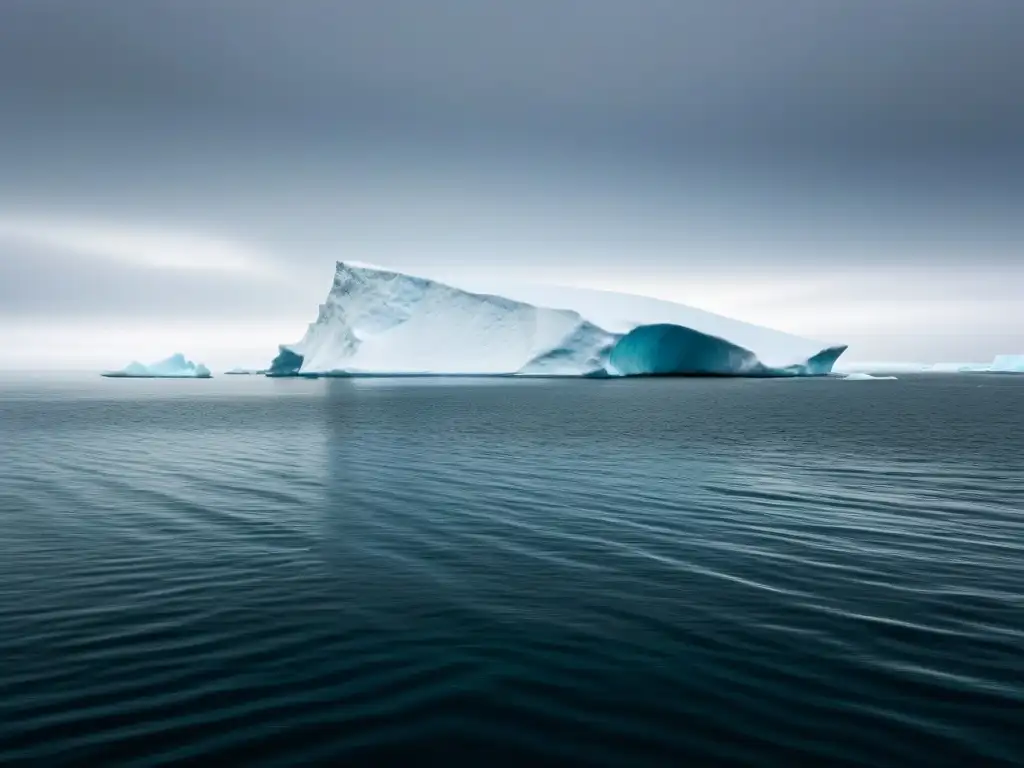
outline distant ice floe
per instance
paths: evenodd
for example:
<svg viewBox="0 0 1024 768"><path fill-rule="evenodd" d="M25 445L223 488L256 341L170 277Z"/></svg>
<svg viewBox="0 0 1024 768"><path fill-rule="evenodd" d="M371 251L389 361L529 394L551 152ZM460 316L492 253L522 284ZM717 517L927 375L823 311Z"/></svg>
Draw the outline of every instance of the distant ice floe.
<svg viewBox="0 0 1024 768"><path fill-rule="evenodd" d="M948 362L930 363L902 362L861 362L851 361L836 365L835 373L883 373L887 374L896 373L1024 373L1024 355L1016 354L997 355L990 363L976 362Z"/></svg>
<svg viewBox="0 0 1024 768"><path fill-rule="evenodd" d="M843 380L850 381L869 381L892 380L896 380L898 377L889 375L883 376L877 376L866 373L851 373L843 377Z"/></svg>
<svg viewBox="0 0 1024 768"><path fill-rule="evenodd" d="M177 353L164 360L147 365L137 362L133 362L120 371L112 371L101 373L102 376L110 378L211 378L212 374L205 365L187 360L184 355Z"/></svg>
<svg viewBox="0 0 1024 768"><path fill-rule="evenodd" d="M500 295L469 291L429 279L351 262L338 262L332 288L316 319L298 343L282 345L267 374L273 376L365 376L466 375L603 377L670 375L746 376L754 377L827 375L847 346L824 344L670 302L610 292L542 286L503 289Z"/></svg>

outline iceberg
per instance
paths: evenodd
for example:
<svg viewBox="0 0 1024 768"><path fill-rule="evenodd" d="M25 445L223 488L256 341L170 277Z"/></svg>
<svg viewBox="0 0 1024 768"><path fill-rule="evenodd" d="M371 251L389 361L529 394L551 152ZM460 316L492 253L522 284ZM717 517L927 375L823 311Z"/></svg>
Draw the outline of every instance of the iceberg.
<svg viewBox="0 0 1024 768"><path fill-rule="evenodd" d="M1024 354L1003 354L995 356L989 368L990 372L1024 373Z"/></svg>
<svg viewBox="0 0 1024 768"><path fill-rule="evenodd" d="M733 376L756 377L826 375L847 346L828 345L669 302L612 292L542 286L509 290L513 296L474 292L430 279L361 264L338 262L331 291L300 342L282 345L267 371L268 376L366 376L467 375L604 377L676 375Z"/></svg>
<svg viewBox="0 0 1024 768"><path fill-rule="evenodd" d="M103 372L102 376L110 378L212 378L212 374L206 366L189 361L179 352L164 360L147 365L134 361L119 371Z"/></svg>

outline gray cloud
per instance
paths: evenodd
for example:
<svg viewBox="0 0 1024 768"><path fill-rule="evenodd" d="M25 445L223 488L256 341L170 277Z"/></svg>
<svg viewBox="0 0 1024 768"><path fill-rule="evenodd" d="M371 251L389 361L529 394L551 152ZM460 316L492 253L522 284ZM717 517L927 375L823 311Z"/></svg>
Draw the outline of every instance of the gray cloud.
<svg viewBox="0 0 1024 768"><path fill-rule="evenodd" d="M357 0L345 3L181 0L174 2L14 0L4 4L0 40L0 91L32 108L132 109L163 115L194 112L257 114L282 126L329 125L412 132L443 126L482 130L532 128L562 132L565 138L621 133L670 143L702 135L776 148L784 144L933 146L962 150L1016 142L1024 117L1018 78L1024 64L1019 38L1024 8L1012 0L848 0L824 3L815 0L687 2L680 0L527 0L504 4L457 0Z"/></svg>
<svg viewBox="0 0 1024 768"><path fill-rule="evenodd" d="M0 322L47 317L161 322L179 311L246 324L269 315L312 318L335 257L452 274L492 272L637 290L669 286L687 301L802 333L860 339L868 357L904 356L923 345L931 359L997 351L1022 335L997 330L1021 322L1010 297L1024 246L1024 99L1020 95L1024 5L1014 0L715 0L521 0L515 3L400 0L217 0L9 0L0 5L0 214L52 223L74 219L113 230L156 229L178 244L206 232L256 250L291 280L287 288L244 273L165 272L23 240L0 243ZM936 334L927 316L943 309L955 322ZM867 315L886 319L890 334L864 323Z"/></svg>

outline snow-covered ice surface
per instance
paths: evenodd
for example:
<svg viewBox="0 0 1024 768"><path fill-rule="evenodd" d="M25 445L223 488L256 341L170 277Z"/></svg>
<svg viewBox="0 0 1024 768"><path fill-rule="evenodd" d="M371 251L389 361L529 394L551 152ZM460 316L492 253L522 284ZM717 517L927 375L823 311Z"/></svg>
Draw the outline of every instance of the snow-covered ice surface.
<svg viewBox="0 0 1024 768"><path fill-rule="evenodd" d="M187 360L184 355L177 353L164 360L147 365L137 362L132 362L122 370L105 372L101 375L110 378L211 378L212 374L206 366Z"/></svg>
<svg viewBox="0 0 1024 768"><path fill-rule="evenodd" d="M897 376L877 376L866 373L851 373L843 377L843 380L850 381L868 381L891 380L896 380Z"/></svg>
<svg viewBox="0 0 1024 768"><path fill-rule="evenodd" d="M299 343L283 345L270 368L270 375L486 375L557 376L693 375L791 376L828 374L846 345L827 345L666 301L609 292L535 286L514 286L504 295L474 292L433 280L375 267L338 262L332 289L318 316Z"/></svg>

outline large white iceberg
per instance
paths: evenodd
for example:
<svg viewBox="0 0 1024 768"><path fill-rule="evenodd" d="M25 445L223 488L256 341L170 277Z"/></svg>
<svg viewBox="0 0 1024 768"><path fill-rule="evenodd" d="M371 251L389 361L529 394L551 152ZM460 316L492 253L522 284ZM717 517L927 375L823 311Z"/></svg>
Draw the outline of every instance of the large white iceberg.
<svg viewBox="0 0 1024 768"><path fill-rule="evenodd" d="M320 375L465 375L578 376L680 375L791 376L828 374L846 345L827 345L668 302L601 291L540 287L512 289L516 298L467 291L437 281L380 268L338 262L332 289L301 341L283 346L267 372L271 376Z"/></svg>
<svg viewBox="0 0 1024 768"><path fill-rule="evenodd" d="M147 365L137 362L133 362L120 371L105 372L101 375L111 378L211 378L211 372L206 366L187 360L184 355L178 353L164 360Z"/></svg>

